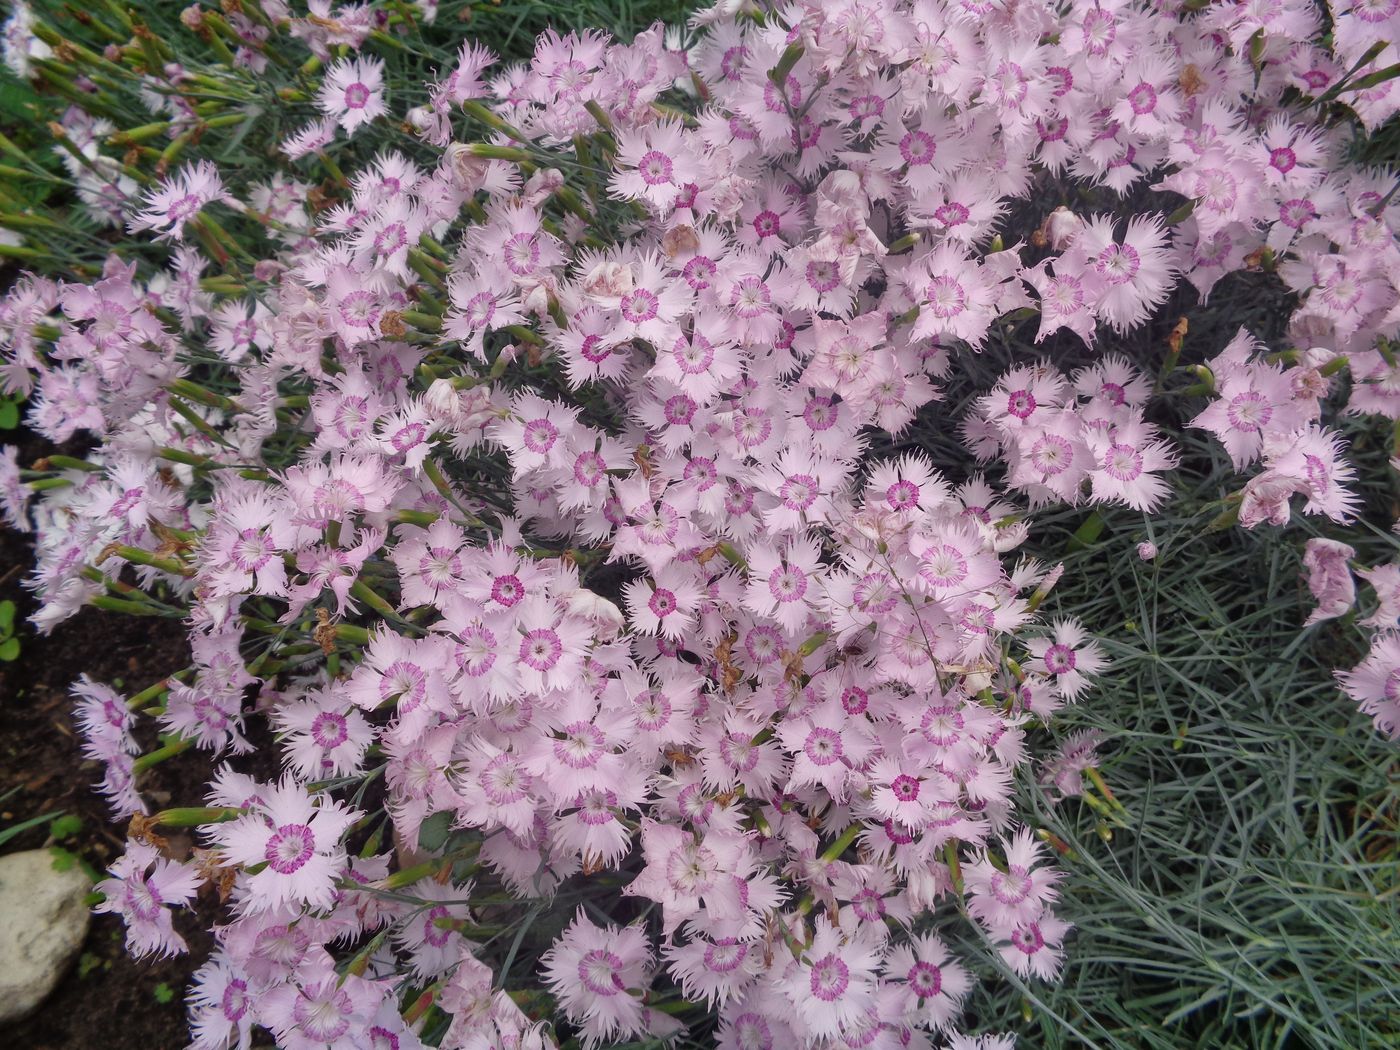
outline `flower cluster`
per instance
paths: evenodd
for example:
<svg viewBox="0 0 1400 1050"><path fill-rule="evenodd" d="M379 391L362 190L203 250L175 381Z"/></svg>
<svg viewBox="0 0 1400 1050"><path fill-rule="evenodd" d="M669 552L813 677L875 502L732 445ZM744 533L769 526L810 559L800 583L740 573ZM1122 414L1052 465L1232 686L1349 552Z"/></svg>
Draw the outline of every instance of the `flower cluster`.
<svg viewBox="0 0 1400 1050"><path fill-rule="evenodd" d="M1111 352L1069 375L1046 358L1016 364L960 413L940 404L972 356L1032 320L1036 342L1110 348L1152 319L1184 280L1204 297L1225 273L1268 265L1298 294L1293 351L1271 353L1246 331L1196 371L1208 403L1191 424L1216 436L1240 471L1263 463L1236 499L1240 524L1287 523L1291 506L1345 524L1358 507L1339 432L1322 421L1333 377L1350 370L1349 412L1400 417L1390 338L1400 335L1396 210L1381 175L1345 164L1342 137L1297 100L1341 97L1370 126L1400 108L1374 4L1333 10L1334 52L1310 3L1190 5L899 0L710 8L681 33L655 26L627 45L595 32L541 35L527 61L505 64L476 43L436 52L428 85L395 82L389 65L424 40L436 4L312 4L304 17L279 0L245 3L239 15L189 8L181 21L230 55L216 76L150 60L160 41L74 53L77 60L138 68L151 122L118 130L93 79L58 123L82 206L161 253L20 279L0 304L4 388L30 395L29 426L56 443L86 435L86 458L51 457L39 473L0 457L0 508L37 538L36 623L46 630L86 606L187 620L192 667L128 700L85 678L75 685L82 731L118 817L146 814L140 770L186 747L209 753L208 805L143 816L101 891L140 953L182 950L171 916L208 881L228 913L189 999L196 1048L248 1047L261 1027L287 1048L554 1046L548 1018L590 1047L711 1028L721 1048L1006 1046L1006 1039L959 1034L978 969L950 948L957 910L1020 977L1055 978L1070 927L1054 913L1062 877L1014 798L1057 711L1087 695L1108 657L1075 617L1038 618L1062 569L1019 554L1036 508L1087 501L1151 513L1167 500L1178 445L1150 418L1151 365ZM275 126L276 171L168 161L256 115L204 104L289 71L300 47L313 56L277 95L300 116ZM1380 598L1373 654L1341 683L1386 731L1400 734L1400 568L1366 573ZM507 993L491 970L505 898L565 912L528 988ZM1320 619L1352 608L1351 548L1334 540L1307 550ZM1074 736L1043 769L1059 796L1084 794L1101 740ZM6 60L21 76L50 62L46 33L19 4L6 34ZM917 447L918 420L960 432L971 455L944 463ZM155 826L203 825L198 861L162 858ZM1070 178L1103 194L1097 209L1043 208L1044 188ZM238 763L270 725L282 772L249 776ZM138 759L144 720L176 742ZM163 134L158 170L141 171L141 142ZM1158 194L1162 209L1115 214L1137 192ZM1010 236L1012 207L1037 213L1023 241Z"/></svg>

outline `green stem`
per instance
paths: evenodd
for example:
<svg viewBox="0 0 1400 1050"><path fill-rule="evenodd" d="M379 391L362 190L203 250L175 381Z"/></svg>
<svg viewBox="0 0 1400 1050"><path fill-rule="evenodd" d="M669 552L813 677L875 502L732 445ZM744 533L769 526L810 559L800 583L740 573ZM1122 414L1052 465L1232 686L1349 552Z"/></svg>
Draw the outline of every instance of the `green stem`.
<svg viewBox="0 0 1400 1050"><path fill-rule="evenodd" d="M182 753L190 748L194 742L192 738L180 738L136 759L133 764L133 771L138 774L170 758Z"/></svg>

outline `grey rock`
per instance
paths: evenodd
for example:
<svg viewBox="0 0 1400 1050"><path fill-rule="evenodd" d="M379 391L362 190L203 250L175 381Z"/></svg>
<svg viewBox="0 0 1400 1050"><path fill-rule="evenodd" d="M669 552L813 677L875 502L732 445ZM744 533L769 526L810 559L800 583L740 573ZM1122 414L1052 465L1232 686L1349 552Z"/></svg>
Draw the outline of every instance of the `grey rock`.
<svg viewBox="0 0 1400 1050"><path fill-rule="evenodd" d="M0 856L0 1023L17 1019L33 1011L58 984L83 943L91 915L83 900L92 888L88 877L77 865L65 871L54 870L52 855L46 848Z"/></svg>

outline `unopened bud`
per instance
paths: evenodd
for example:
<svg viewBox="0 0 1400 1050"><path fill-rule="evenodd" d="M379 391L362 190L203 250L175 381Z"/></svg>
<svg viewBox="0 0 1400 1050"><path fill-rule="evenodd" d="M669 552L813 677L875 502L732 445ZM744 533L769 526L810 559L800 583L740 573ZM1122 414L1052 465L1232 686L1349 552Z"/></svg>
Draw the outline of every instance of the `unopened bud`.
<svg viewBox="0 0 1400 1050"><path fill-rule="evenodd" d="M569 613L588 620L594 624L601 638L615 638L626 622L617 605L589 590L580 588L567 595Z"/></svg>
<svg viewBox="0 0 1400 1050"><path fill-rule="evenodd" d="M634 285L634 276L630 268L626 264L613 260L603 260L594 266L585 277L582 289L589 295L602 298L619 298L631 292Z"/></svg>
<svg viewBox="0 0 1400 1050"><path fill-rule="evenodd" d="M536 171L528 180L522 194L525 200L532 205L537 205L552 194L564 184L564 176L558 169L549 168Z"/></svg>
<svg viewBox="0 0 1400 1050"><path fill-rule="evenodd" d="M460 396L449 379L439 378L432 382L424 396L424 403L433 414L453 422L459 413Z"/></svg>
<svg viewBox="0 0 1400 1050"><path fill-rule="evenodd" d="M453 179L459 188L472 193L482 185L489 167L489 161L474 154L468 144L452 141L445 150L445 160Z"/></svg>
<svg viewBox="0 0 1400 1050"><path fill-rule="evenodd" d="M662 240L662 248L667 257L673 259L684 253L693 253L699 249L700 243L698 236L690 225L681 224L667 230Z"/></svg>
<svg viewBox="0 0 1400 1050"><path fill-rule="evenodd" d="M1062 251L1069 246L1084 225L1083 220L1064 206L1058 208L1047 217L1041 228L1048 246L1055 251Z"/></svg>

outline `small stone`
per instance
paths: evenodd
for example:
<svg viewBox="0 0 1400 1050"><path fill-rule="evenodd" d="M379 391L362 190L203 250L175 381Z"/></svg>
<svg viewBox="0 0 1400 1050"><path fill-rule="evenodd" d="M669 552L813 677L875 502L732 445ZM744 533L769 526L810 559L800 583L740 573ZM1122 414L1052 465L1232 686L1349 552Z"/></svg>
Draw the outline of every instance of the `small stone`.
<svg viewBox="0 0 1400 1050"><path fill-rule="evenodd" d="M91 916L84 899L92 887L87 875L76 864L67 870L55 870L53 856L47 848L0 856L0 1023L16 1020L33 1011L58 984L84 941Z"/></svg>

